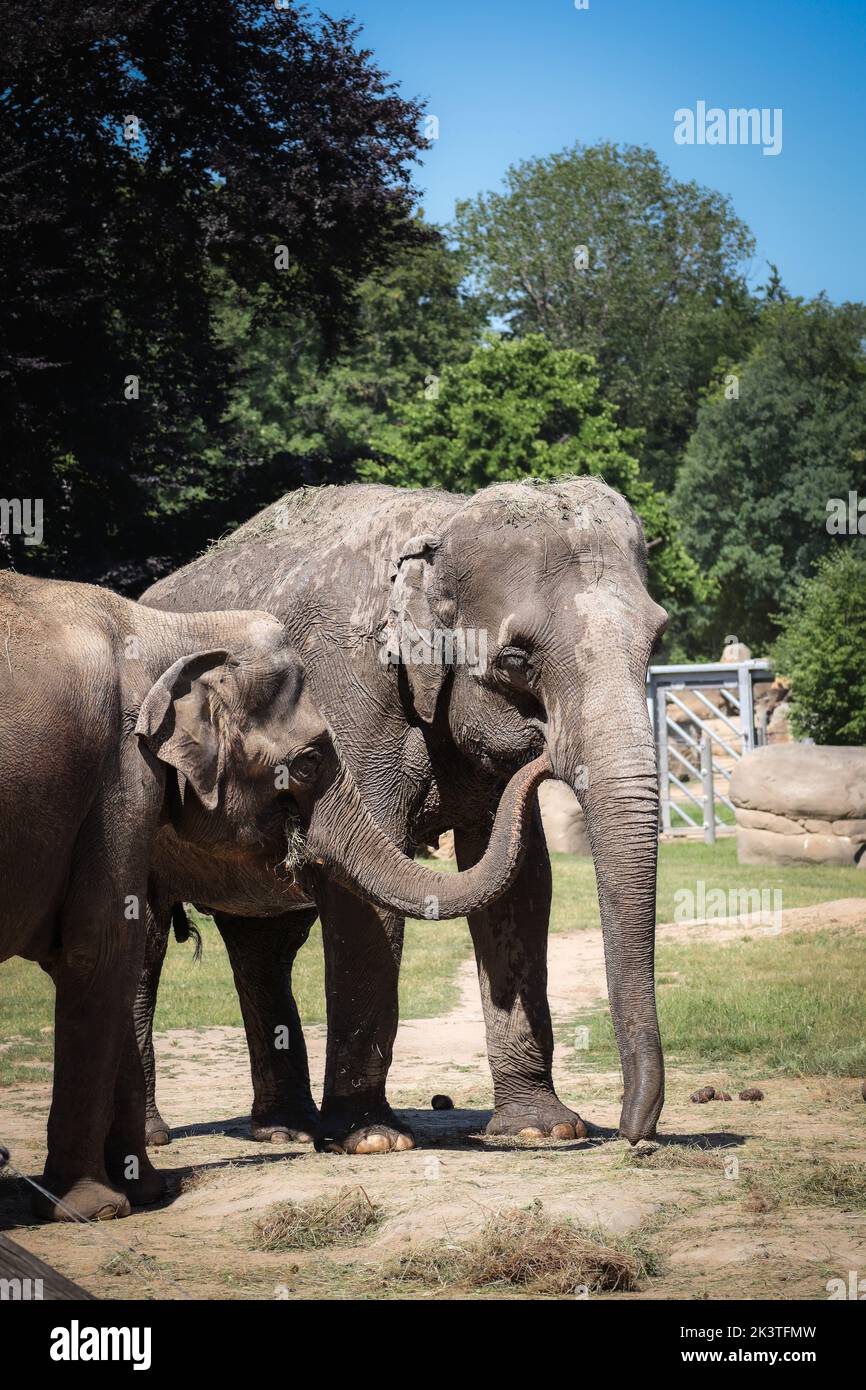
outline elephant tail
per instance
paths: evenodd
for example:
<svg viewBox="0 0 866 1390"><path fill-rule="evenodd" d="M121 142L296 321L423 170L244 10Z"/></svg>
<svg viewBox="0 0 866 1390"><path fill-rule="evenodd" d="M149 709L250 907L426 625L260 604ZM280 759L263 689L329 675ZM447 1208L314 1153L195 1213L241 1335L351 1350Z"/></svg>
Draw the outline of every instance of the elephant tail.
<svg viewBox="0 0 866 1390"><path fill-rule="evenodd" d="M200 933L188 918L184 903L176 903L171 909L171 919L175 940L182 944L191 939L195 942L194 961L198 962L202 955L202 941Z"/></svg>

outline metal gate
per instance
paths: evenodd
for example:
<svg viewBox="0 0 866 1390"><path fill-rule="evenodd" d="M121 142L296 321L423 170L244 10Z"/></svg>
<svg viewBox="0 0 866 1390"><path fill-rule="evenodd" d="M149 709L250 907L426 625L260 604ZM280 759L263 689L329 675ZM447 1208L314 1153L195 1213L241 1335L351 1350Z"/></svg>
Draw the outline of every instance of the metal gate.
<svg viewBox="0 0 866 1390"><path fill-rule="evenodd" d="M774 673L768 660L750 660L740 662L649 667L647 698L658 758L662 834L703 835L707 843L714 843L717 833L733 833L734 826L725 822L719 812L722 805L734 811L727 790L733 765L747 752L766 741L766 730L755 728L754 683L772 681ZM692 791L685 779L699 778L700 792ZM719 691L718 704L708 698L707 691ZM674 720L671 710L679 710L686 720Z"/></svg>

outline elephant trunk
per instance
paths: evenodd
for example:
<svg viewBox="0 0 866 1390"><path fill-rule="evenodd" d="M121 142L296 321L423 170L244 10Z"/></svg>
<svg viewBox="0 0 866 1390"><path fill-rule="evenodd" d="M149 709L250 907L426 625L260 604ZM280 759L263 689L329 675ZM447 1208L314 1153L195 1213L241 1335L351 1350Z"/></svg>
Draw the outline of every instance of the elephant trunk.
<svg viewBox="0 0 866 1390"><path fill-rule="evenodd" d="M518 771L509 782L500 800L487 849L478 863L461 873L438 873L420 865L401 852L374 821L349 771L341 767L330 787L318 798L306 838L306 857L322 864L343 884L379 906L414 918L443 919L465 916L489 904L507 890L520 866L534 795L539 784L553 775L546 753Z"/></svg>
<svg viewBox="0 0 866 1390"><path fill-rule="evenodd" d="M658 785L655 752L643 685L623 674L615 686L621 693L614 722L610 708L587 698L582 704L578 726L584 730L577 758L565 747L551 749L555 774L572 785L584 808L595 869L604 944L609 999L620 1056L624 1086L620 1132L633 1143L654 1136L664 1097L664 1065L655 1003L654 964L656 881L658 842Z"/></svg>

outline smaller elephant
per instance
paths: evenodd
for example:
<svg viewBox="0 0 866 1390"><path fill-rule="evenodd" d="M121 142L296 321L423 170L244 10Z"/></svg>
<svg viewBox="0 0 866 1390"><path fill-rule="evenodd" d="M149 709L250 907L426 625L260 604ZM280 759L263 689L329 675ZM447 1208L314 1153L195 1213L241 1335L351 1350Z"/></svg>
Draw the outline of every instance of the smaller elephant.
<svg viewBox="0 0 866 1390"><path fill-rule="evenodd" d="M519 866L523 833L536 784L551 774L544 759L520 769L504 793L487 852L474 868L461 875L437 875L406 858L373 821L342 763L325 722L306 688L303 667L277 620L262 612L166 613L148 609L93 586L34 579L7 572L0 576L0 629L5 633L0 678L0 961L16 955L41 963L56 986L54 1087L48 1126L48 1153L37 1213L55 1220L116 1218L163 1196L163 1181L146 1156L144 1075L133 1024L133 1002L143 962L147 892L158 841L240 876L251 861L302 895L305 876L324 864L350 887L383 905L433 917L459 916L505 891Z"/></svg>

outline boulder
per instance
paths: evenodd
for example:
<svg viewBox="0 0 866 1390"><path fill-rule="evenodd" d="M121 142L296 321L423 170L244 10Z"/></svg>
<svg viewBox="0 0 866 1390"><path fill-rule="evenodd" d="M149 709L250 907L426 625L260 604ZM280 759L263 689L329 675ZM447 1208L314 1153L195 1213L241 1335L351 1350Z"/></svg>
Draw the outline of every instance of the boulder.
<svg viewBox="0 0 866 1390"><path fill-rule="evenodd" d="M439 836L437 844L425 846L422 852L428 857L444 860L455 860L454 834L453 830L448 830Z"/></svg>
<svg viewBox="0 0 866 1390"><path fill-rule="evenodd" d="M725 638L725 642L720 660L724 663L738 663L750 660L753 656L750 648L739 641L736 635L730 635Z"/></svg>
<svg viewBox="0 0 866 1390"><path fill-rule="evenodd" d="M550 851L582 855L591 855L583 811L574 793L567 784L557 781L547 781L540 786L538 795L546 841Z"/></svg>
<svg viewBox="0 0 866 1390"><path fill-rule="evenodd" d="M731 774L730 795L736 814L738 856L741 863L827 863L850 866L858 864L866 870L866 748L821 746L798 743L783 743L766 746L744 756Z"/></svg>

